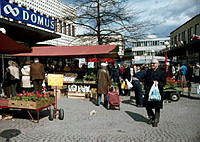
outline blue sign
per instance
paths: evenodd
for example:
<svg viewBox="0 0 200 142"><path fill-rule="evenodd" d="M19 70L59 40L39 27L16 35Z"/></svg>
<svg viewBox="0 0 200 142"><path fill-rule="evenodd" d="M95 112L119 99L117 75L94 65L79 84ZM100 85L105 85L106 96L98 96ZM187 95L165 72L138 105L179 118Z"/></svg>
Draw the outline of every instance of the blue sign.
<svg viewBox="0 0 200 142"><path fill-rule="evenodd" d="M47 29L52 30L52 32L55 28L55 21L52 19L33 12L24 8L19 7L15 5L4 1L5 0L0 0L0 15L3 15L1 16L11 18L15 20L22 21L22 22L34 25Z"/></svg>

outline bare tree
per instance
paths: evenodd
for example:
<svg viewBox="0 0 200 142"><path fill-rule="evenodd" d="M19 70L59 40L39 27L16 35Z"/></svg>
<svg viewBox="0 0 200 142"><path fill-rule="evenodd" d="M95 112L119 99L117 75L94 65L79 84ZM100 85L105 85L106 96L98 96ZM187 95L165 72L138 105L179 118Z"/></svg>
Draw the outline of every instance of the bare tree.
<svg viewBox="0 0 200 142"><path fill-rule="evenodd" d="M94 37L98 40L98 44L100 45L108 43L113 40L112 36L115 35L121 35L124 39L131 38L139 38L145 34L145 31L148 25L143 22L137 22L138 16L139 15L141 11L131 10L128 11L126 6L125 3L126 0L75 0L74 4L75 4L77 11L77 15L75 16L66 16L65 19L70 21L74 24L85 27L86 31L83 35L89 35ZM114 40L120 40L115 38Z"/></svg>

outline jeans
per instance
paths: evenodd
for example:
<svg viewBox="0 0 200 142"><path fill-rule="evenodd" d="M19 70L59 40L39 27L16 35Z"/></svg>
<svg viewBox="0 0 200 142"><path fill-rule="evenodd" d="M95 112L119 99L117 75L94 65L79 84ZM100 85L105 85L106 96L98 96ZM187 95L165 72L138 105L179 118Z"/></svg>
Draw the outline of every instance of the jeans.
<svg viewBox="0 0 200 142"><path fill-rule="evenodd" d="M108 98L107 94L104 94L104 106L107 106L108 104ZM102 94L97 94L97 104L100 105L101 101Z"/></svg>
<svg viewBox="0 0 200 142"><path fill-rule="evenodd" d="M143 94L141 85L139 80L134 80L132 81L134 88L136 101L136 105L143 105Z"/></svg>
<svg viewBox="0 0 200 142"><path fill-rule="evenodd" d="M9 97L13 97L17 95L17 90L16 92L17 85L17 81L13 80L10 86L10 88L11 96Z"/></svg>

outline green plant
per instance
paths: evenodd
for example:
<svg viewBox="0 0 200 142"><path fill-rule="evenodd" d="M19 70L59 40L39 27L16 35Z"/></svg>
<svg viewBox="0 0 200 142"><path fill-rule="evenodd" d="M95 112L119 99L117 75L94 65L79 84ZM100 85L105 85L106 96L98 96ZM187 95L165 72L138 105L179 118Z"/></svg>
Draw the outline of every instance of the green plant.
<svg viewBox="0 0 200 142"><path fill-rule="evenodd" d="M87 73L83 76L83 80L88 81L96 81L96 76L93 72L89 73L91 74Z"/></svg>
<svg viewBox="0 0 200 142"><path fill-rule="evenodd" d="M165 84L164 89L174 89L182 85L180 84L183 83L183 82L179 80L180 81L176 81L172 78L168 77L166 79L166 86Z"/></svg>

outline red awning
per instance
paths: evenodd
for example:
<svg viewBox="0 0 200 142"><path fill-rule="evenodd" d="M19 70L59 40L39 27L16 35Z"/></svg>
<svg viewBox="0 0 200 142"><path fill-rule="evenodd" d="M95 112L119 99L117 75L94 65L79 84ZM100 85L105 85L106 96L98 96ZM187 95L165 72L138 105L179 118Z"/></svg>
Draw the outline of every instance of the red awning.
<svg viewBox="0 0 200 142"><path fill-rule="evenodd" d="M1 32L0 33L0 54L9 54L18 53L27 52L31 52L31 48L25 47L25 46L18 43L14 40L9 37Z"/></svg>
<svg viewBox="0 0 200 142"><path fill-rule="evenodd" d="M83 46L55 46L37 47L32 47L32 52L30 53L26 53L16 54L12 56L64 56L85 55L91 55L106 54L114 50L117 47L114 45L85 45Z"/></svg>

